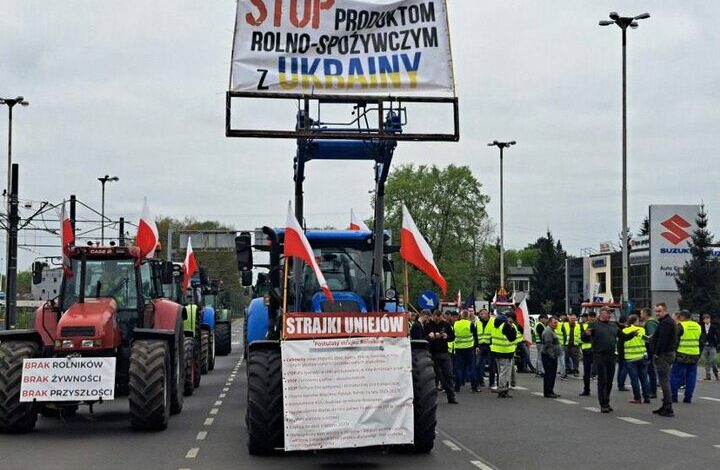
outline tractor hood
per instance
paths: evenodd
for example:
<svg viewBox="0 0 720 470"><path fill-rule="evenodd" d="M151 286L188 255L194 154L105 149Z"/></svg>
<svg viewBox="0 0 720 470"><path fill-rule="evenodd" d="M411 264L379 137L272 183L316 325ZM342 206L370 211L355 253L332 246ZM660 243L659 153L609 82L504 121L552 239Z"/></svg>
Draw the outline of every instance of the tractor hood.
<svg viewBox="0 0 720 470"><path fill-rule="evenodd" d="M90 298L81 303L76 303L66 310L58 322L58 338L83 336L84 337L103 337L112 332L114 327L114 320L117 307L116 301L112 298Z"/></svg>

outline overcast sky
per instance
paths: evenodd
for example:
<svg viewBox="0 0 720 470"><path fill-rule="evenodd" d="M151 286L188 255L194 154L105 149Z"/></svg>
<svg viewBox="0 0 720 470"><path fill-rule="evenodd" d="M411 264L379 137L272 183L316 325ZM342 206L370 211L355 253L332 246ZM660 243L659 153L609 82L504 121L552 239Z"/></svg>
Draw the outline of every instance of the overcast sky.
<svg viewBox="0 0 720 470"><path fill-rule="evenodd" d="M496 222L499 216L499 160L496 149L485 146L494 139L519 141L505 156L505 245L516 249L532 242L549 227L573 255L604 240L617 241L621 223L621 34L619 28L597 26L614 9L627 16L649 11L653 16L628 34L629 92L629 208L631 230L636 231L650 203L706 203L714 231L720 230L717 152L720 147L719 116L720 3L703 0L663 1L448 0L455 70L461 113L460 143L400 143L393 162L469 165L492 199L488 211ZM20 165L21 199L58 202L72 194L93 205L100 206L100 183L95 179L108 173L121 179L107 188L107 215L137 220L146 195L155 214L218 220L240 229L283 224L287 201L292 197L292 160L295 142L231 139L224 136L224 94L227 89L235 10L234 0L161 0L83 1L3 0L0 21L0 97L24 95L31 105L15 111L13 157ZM368 192L372 187L372 172L369 163L313 162L308 166L306 216L309 225L347 225L351 206L366 219L371 215ZM7 121L5 107L0 112L0 156L6 151ZM293 113L269 116L281 125L293 125ZM263 113L261 105L251 105L247 113ZM27 265L34 255L25 251L20 260ZM20 240L51 242L31 235ZM1 163L0 181L5 181L5 163Z"/></svg>

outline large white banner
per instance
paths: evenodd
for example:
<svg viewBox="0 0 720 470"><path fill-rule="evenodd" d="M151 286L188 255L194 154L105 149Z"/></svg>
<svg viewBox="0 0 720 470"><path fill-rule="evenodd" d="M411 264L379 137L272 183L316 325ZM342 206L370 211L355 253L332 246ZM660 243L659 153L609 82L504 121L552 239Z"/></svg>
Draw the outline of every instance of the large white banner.
<svg viewBox="0 0 720 470"><path fill-rule="evenodd" d="M73 358L59 358L25 359L23 365L20 399L21 402L38 401L85 401L110 400L114 399L116 357L95 357L91 358L75 357Z"/></svg>
<svg viewBox="0 0 720 470"><path fill-rule="evenodd" d="M239 92L365 95L424 96L453 97L455 93L446 4L445 0L238 0L232 59L230 90Z"/></svg>
<svg viewBox="0 0 720 470"><path fill-rule="evenodd" d="M413 393L410 339L406 338L386 338L368 337L286 341L282 341L282 368L286 451L337 448L345 448L414 443Z"/></svg>
<svg viewBox="0 0 720 470"><path fill-rule="evenodd" d="M695 220L700 209L699 205L650 205L650 225L650 286L652 291L677 291L676 279L678 274L691 256L688 244L693 231L697 228Z"/></svg>

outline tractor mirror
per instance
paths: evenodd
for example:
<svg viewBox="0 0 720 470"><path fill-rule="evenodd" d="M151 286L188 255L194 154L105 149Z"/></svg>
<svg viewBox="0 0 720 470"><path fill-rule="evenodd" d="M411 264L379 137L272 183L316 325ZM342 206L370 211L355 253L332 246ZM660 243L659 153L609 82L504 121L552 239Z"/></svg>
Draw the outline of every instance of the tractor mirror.
<svg viewBox="0 0 720 470"><path fill-rule="evenodd" d="M173 262L167 261L162 263L161 280L162 284L172 284L173 280L174 273L173 268Z"/></svg>
<svg viewBox="0 0 720 470"><path fill-rule="evenodd" d="M252 271L248 270L249 271L242 271L241 274L241 285L245 287L252 286L252 281L253 277L252 275Z"/></svg>
<svg viewBox="0 0 720 470"><path fill-rule="evenodd" d="M47 264L39 261L35 261L32 266L32 281L34 285L39 285L42 281L42 277L43 271Z"/></svg>
<svg viewBox="0 0 720 470"><path fill-rule="evenodd" d="M235 244L238 270L242 273L251 271L253 267L252 248L251 237L250 232L241 232L235 239Z"/></svg>

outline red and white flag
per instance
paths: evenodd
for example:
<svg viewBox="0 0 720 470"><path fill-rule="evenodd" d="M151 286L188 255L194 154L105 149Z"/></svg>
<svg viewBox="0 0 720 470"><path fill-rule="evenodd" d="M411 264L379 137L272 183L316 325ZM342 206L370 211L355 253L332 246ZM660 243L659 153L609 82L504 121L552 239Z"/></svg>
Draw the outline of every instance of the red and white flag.
<svg viewBox="0 0 720 470"><path fill-rule="evenodd" d="M61 233L62 255L62 266L65 276L69 278L73 276L71 259L70 259L75 241L75 236L71 220L66 214L65 203L63 202L60 219L61 221Z"/></svg>
<svg viewBox="0 0 720 470"><path fill-rule="evenodd" d="M198 268L197 263L191 243L191 239L192 238L188 237L188 241L185 259L182 267L184 279L184 289L182 290L187 290L191 283L192 275L196 272Z"/></svg>
<svg viewBox="0 0 720 470"><path fill-rule="evenodd" d="M289 204L286 222L286 228L284 236L284 257L293 257L301 259L312 268L320 286L327 299L332 303L334 299L326 281L318 265L311 247L301 227L293 213L291 204Z"/></svg>
<svg viewBox="0 0 720 470"><path fill-rule="evenodd" d="M443 295L445 295L447 289L447 285L446 281L439 271L434 260L433 254L427 242L418 229L407 208L403 205L402 209L403 213L403 217L401 235L401 245L400 254L403 259L425 273L431 279L441 288Z"/></svg>
<svg viewBox="0 0 720 470"><path fill-rule="evenodd" d="M458 308L462 308L462 303L461 290L458 290L457 298L456 299L456 303Z"/></svg>
<svg viewBox="0 0 720 470"><path fill-rule="evenodd" d="M523 338L528 344L532 344L532 337L530 325L529 309L528 308L526 299L524 298L522 302L515 309L516 316L517 322L523 329Z"/></svg>
<svg viewBox="0 0 720 470"><path fill-rule="evenodd" d="M154 217L151 212L147 203L147 198L145 198L144 202L142 215L139 221L136 239L136 244L139 248L141 252L141 258L153 258L159 239L159 236L157 226Z"/></svg>
<svg viewBox="0 0 720 470"><path fill-rule="evenodd" d="M354 213L353 209L351 209L351 220L349 228L350 230L359 231L370 231L369 227L367 226L361 218Z"/></svg>

